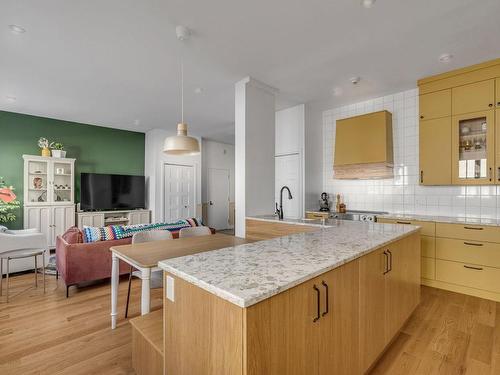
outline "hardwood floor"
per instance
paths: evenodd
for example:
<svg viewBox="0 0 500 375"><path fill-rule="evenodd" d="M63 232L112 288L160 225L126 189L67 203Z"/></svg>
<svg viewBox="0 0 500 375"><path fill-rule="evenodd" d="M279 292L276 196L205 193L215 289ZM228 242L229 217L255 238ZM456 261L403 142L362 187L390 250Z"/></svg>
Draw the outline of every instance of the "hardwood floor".
<svg viewBox="0 0 500 375"><path fill-rule="evenodd" d="M133 374L131 363L131 325L123 318L127 284L124 278L120 284L119 297L120 324L114 332L110 328L110 287L108 282L80 289L72 289L70 299L65 299L65 284L48 275L47 292L44 296L41 286L34 290L33 274L12 277L11 302L5 304L5 296L0 297L0 371L1 375L20 374ZM370 374L427 374L500 374L500 303L422 286L422 302L396 339ZM130 317L140 315L140 280L134 280L131 296ZM162 289L152 290L152 309L160 308L162 303ZM16 296L22 290L28 290Z"/></svg>
<svg viewBox="0 0 500 375"><path fill-rule="evenodd" d="M110 330L110 282L79 289L70 288L70 298L66 299L64 282L56 282L55 276L47 276L47 292L44 296L40 282L38 288L34 290L34 274L11 277L11 301L5 304L5 295L0 298L0 374L69 374L73 375L86 374L134 374L131 361L131 327L124 315L127 287L127 279L122 279L119 290L119 318L117 330ZM139 316L140 312L140 280L133 280L129 317ZM153 289L151 298L153 310L162 307L162 289ZM24 290L20 295L14 295Z"/></svg>
<svg viewBox="0 0 500 375"><path fill-rule="evenodd" d="M474 297L422 286L422 301L397 338L370 374L403 374L407 375L420 374L430 375L437 374L472 374L477 375L500 374L500 304L495 302Z"/></svg>

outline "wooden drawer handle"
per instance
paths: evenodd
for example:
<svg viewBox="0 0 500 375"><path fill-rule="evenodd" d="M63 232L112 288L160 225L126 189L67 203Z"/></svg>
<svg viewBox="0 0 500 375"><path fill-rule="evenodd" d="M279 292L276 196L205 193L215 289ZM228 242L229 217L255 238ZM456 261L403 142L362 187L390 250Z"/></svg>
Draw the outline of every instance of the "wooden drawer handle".
<svg viewBox="0 0 500 375"><path fill-rule="evenodd" d="M464 226L464 229L471 230L483 230L483 228L481 227L470 227Z"/></svg>
<svg viewBox="0 0 500 375"><path fill-rule="evenodd" d="M482 271L484 269L480 267L476 267L464 265L464 268L476 270L478 270Z"/></svg>
<svg viewBox="0 0 500 375"><path fill-rule="evenodd" d="M464 242L463 241L464 245L475 246L483 246L483 244L481 243L474 243L468 242Z"/></svg>
<svg viewBox="0 0 500 375"><path fill-rule="evenodd" d="M411 225L411 222L408 222L398 221L395 223L406 225Z"/></svg>

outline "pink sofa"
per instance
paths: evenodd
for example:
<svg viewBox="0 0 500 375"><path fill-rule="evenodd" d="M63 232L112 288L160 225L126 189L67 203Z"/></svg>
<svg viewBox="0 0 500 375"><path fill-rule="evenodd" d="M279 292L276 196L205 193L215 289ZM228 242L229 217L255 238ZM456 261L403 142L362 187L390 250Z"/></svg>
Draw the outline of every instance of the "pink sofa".
<svg viewBox="0 0 500 375"><path fill-rule="evenodd" d="M132 239L128 238L117 240L101 241L90 243L84 243L82 231L76 227L71 227L62 236L58 236L56 240L56 259L57 275L61 276L66 285L66 296L69 297L69 287L86 282L104 279L111 277L111 256L110 247L114 246L130 244ZM130 270L130 266L120 260L120 274L128 274ZM171 232L174 238L178 238L178 232ZM211 233L216 233L213 228Z"/></svg>

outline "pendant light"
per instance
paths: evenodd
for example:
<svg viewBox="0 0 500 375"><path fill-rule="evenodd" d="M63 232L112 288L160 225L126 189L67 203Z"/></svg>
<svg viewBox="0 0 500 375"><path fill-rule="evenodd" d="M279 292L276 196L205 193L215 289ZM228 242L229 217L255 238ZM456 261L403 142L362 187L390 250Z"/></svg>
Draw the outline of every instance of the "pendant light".
<svg viewBox="0 0 500 375"><path fill-rule="evenodd" d="M197 155L200 151L199 143L196 138L188 136L187 129L188 131L188 126L184 121L184 65L182 60L181 65L181 121L177 126L177 135L168 137L164 140L164 147L163 151L168 155L186 156L187 155ZM177 38L181 41L186 40L190 34L189 29L183 26L177 26L176 30Z"/></svg>

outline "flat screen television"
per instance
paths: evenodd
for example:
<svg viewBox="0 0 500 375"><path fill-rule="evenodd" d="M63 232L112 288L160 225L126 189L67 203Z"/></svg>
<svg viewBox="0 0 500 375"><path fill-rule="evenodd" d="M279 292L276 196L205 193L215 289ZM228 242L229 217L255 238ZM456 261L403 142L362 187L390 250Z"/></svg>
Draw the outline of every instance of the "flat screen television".
<svg viewBox="0 0 500 375"><path fill-rule="evenodd" d="M81 210L105 210L134 209L145 208L145 176L122 175L89 173L81 173L80 206Z"/></svg>

